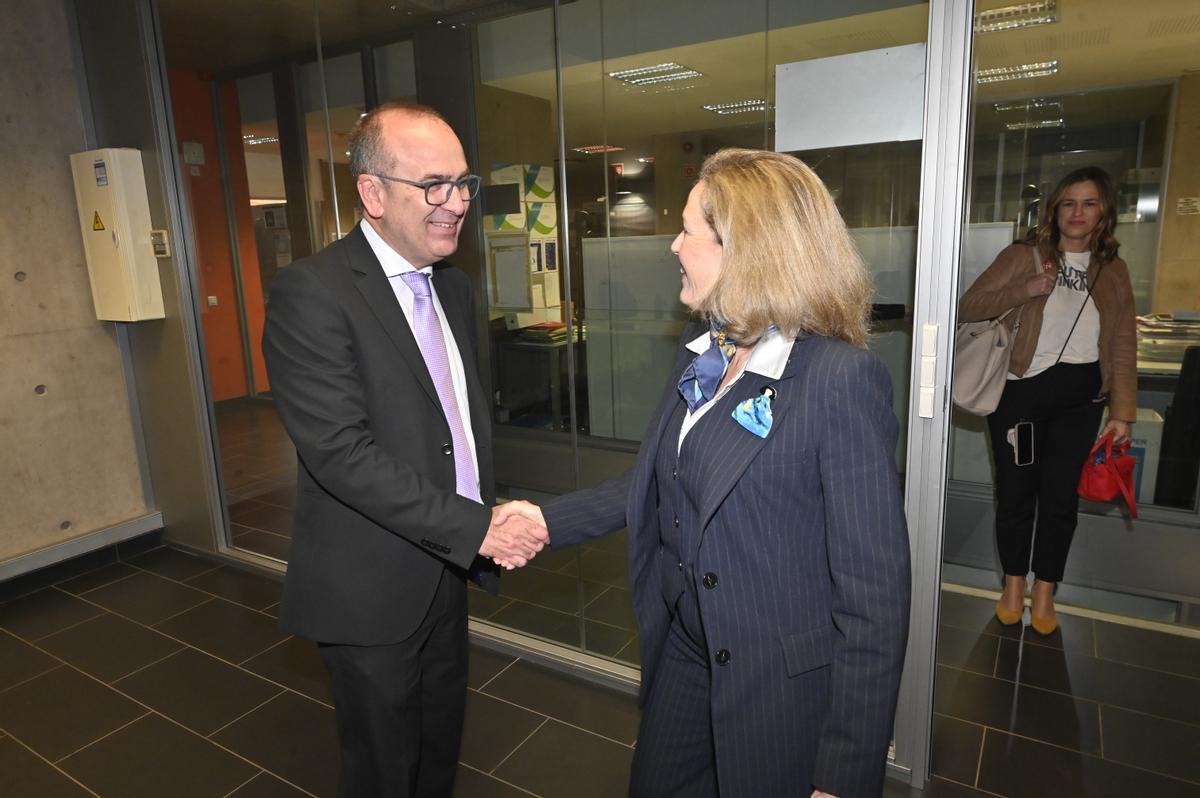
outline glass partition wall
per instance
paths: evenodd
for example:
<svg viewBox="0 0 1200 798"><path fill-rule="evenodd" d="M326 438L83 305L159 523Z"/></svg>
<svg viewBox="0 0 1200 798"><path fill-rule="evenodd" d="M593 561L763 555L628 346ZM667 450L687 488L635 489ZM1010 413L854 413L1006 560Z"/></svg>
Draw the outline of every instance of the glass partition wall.
<svg viewBox="0 0 1200 798"><path fill-rule="evenodd" d="M876 283L872 347L889 365L902 436L896 462L905 471L918 240L928 4L897 0L857 0L835 6L777 0L524 2L517 4L447 2L436 15L425 5L318 2L316 15L253 23L202 14L187 0L159 0L166 57L186 94L172 86L175 117L198 116L194 132L177 124L184 161L204 129L212 136L191 176L212 181L208 195L193 191L191 209L199 240L206 358L228 514L228 546L261 562L286 562L296 461L272 407L260 346L264 305L275 273L348 232L360 219L347 165L345 137L361 113L381 102L400 98L430 104L446 115L463 140L469 164L485 180L453 261L470 276L477 291L480 371L491 396L499 495L540 500L620 474L630 465L669 371L687 311L678 301L680 270L668 247L679 230L682 207L706 156L728 146L779 149L804 159L829 186ZM470 591L474 627L570 650L615 673L636 676L638 648L629 592L624 531L579 547L540 554L527 569L505 575L500 597ZM860 122L863 108L895 108L880 131ZM207 319L228 310L219 327Z"/></svg>

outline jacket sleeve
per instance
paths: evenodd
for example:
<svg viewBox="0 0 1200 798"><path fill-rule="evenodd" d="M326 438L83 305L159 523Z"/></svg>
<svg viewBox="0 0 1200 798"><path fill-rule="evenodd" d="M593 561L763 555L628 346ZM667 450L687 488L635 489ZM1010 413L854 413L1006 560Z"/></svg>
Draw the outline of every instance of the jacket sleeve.
<svg viewBox="0 0 1200 798"><path fill-rule="evenodd" d="M362 376L349 323L334 291L325 286L316 271L300 263L281 272L272 285L262 346L278 411L302 463L322 489L366 518L463 568L469 568L489 528L491 512L482 505L436 486L409 464L383 449L373 437Z"/></svg>
<svg viewBox="0 0 1200 798"><path fill-rule="evenodd" d="M543 513L550 536L551 549L557 549L603 535L621 528L626 525L626 509L633 468L620 476L592 488L575 491L552 500L542 507Z"/></svg>
<svg viewBox="0 0 1200 798"><path fill-rule="evenodd" d="M1024 284L1028 278L1034 276L1032 246L1018 242L1005 248L964 294L959 304L958 322L982 321L996 318L1007 311L1030 300Z"/></svg>
<svg viewBox="0 0 1200 798"><path fill-rule="evenodd" d="M908 536L895 460L897 424L892 408L890 376L879 358L863 353L832 374L818 461L826 516L826 541L831 579L833 624L836 630L829 688L829 716L820 736L812 785L839 798L860 798L880 796L906 647L911 587Z"/></svg>
<svg viewBox="0 0 1200 798"><path fill-rule="evenodd" d="M1132 423L1136 422L1137 400L1137 345L1135 300L1133 294L1128 269L1124 261L1114 261L1112 265L1121 265L1119 270L1114 269L1114 291L1115 299L1111 323L1113 327L1110 354L1109 397L1109 411L1112 418Z"/></svg>

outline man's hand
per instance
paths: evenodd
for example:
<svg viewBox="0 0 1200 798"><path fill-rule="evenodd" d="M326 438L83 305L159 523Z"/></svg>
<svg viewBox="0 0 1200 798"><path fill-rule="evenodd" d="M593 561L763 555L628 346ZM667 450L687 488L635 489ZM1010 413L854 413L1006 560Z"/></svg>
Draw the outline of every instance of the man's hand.
<svg viewBox="0 0 1200 798"><path fill-rule="evenodd" d="M509 570L526 565L549 541L548 533L541 519L540 511L536 512L536 520L532 520L523 513L509 507L516 502L493 507L491 524L479 551L480 555L491 558L498 564Z"/></svg>
<svg viewBox="0 0 1200 798"><path fill-rule="evenodd" d="M818 789L814 789L811 798L835 798L835 796L824 792Z"/></svg>

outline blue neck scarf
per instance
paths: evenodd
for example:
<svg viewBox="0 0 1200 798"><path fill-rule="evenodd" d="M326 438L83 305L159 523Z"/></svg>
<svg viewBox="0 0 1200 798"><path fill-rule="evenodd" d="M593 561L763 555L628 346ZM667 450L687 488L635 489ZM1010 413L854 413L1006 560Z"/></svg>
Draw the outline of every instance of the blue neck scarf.
<svg viewBox="0 0 1200 798"><path fill-rule="evenodd" d="M722 325L714 323L710 328L710 345L704 352L696 356L683 372L678 383L678 389L688 405L690 411L694 412L715 397L721 382L736 351L736 342L728 338Z"/></svg>

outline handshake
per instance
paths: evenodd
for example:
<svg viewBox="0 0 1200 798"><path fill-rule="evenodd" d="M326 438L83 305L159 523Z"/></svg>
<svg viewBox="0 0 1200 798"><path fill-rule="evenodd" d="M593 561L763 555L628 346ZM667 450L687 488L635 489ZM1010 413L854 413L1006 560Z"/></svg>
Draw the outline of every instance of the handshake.
<svg viewBox="0 0 1200 798"><path fill-rule="evenodd" d="M493 507L490 525L479 551L480 555L494 560L497 564L509 570L526 565L549 541L549 535L540 507L524 501L515 500Z"/></svg>

